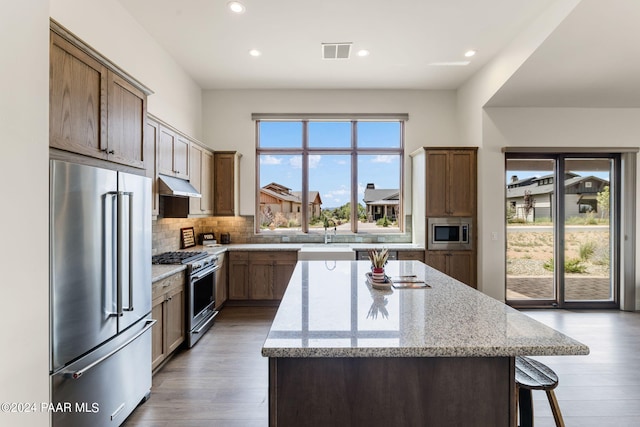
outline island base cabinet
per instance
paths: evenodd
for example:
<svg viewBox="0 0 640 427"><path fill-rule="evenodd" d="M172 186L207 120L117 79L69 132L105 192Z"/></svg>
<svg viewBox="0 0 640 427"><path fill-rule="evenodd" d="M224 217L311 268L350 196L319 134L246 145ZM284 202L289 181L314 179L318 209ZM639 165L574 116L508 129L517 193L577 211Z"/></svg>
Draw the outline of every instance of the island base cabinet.
<svg viewBox="0 0 640 427"><path fill-rule="evenodd" d="M514 357L445 358L269 358L269 425L278 427L347 425L360 426L415 426L516 427Z"/></svg>

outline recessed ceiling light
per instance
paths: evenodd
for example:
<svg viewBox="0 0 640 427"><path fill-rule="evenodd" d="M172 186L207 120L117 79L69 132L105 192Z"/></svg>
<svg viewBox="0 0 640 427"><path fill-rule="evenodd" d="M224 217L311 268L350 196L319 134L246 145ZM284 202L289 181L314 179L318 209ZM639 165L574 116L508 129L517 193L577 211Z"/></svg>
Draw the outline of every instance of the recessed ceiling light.
<svg viewBox="0 0 640 427"><path fill-rule="evenodd" d="M357 54L359 57L365 57L370 55L370 51L369 51L365 49L362 49L358 51Z"/></svg>
<svg viewBox="0 0 640 427"><path fill-rule="evenodd" d="M474 50L467 50L469 51L465 52L464 56L468 58L473 57L477 52Z"/></svg>
<svg viewBox="0 0 640 427"><path fill-rule="evenodd" d="M249 49L249 55L255 57L261 56L261 52L259 50L255 49L251 49L250 51Z"/></svg>
<svg viewBox="0 0 640 427"><path fill-rule="evenodd" d="M237 1L232 1L228 3L227 4L228 8L233 12L239 14L244 13L246 9L244 5L241 2Z"/></svg>

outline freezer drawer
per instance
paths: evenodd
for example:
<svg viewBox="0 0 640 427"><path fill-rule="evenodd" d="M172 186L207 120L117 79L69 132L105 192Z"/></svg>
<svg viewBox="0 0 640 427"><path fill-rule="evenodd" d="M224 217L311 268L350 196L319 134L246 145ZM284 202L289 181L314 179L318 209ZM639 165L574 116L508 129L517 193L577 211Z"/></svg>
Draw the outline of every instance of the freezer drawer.
<svg viewBox="0 0 640 427"><path fill-rule="evenodd" d="M52 397L51 416L53 427L87 427L119 426L141 401L147 397L151 388L151 328L156 321L150 320L143 320L101 347L51 376Z"/></svg>

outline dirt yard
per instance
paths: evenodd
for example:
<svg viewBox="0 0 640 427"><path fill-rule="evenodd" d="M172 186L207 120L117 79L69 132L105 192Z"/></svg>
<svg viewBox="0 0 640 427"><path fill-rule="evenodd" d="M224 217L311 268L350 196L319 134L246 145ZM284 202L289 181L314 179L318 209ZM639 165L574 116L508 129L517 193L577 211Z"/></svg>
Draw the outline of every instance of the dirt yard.
<svg viewBox="0 0 640 427"><path fill-rule="evenodd" d="M507 274L518 276L552 276L553 272L542 267L545 262L550 263L553 257L553 233L550 227L524 226L519 226L515 229L507 227ZM584 276L609 276L609 227L595 227L578 227L574 229L570 226L566 233L566 249L565 260L579 260L580 265L586 268L585 272L573 274Z"/></svg>

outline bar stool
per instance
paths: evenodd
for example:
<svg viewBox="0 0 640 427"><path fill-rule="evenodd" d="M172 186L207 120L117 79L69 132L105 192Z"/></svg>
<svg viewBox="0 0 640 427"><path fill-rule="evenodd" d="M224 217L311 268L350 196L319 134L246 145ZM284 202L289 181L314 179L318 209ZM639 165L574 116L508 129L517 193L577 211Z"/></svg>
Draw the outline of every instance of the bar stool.
<svg viewBox="0 0 640 427"><path fill-rule="evenodd" d="M531 390L545 390L554 418L557 427L563 427L565 426L554 391L558 384L558 378L555 372L547 366L540 362L525 356L517 356L515 362L515 378L517 389L520 423L520 427L533 427L533 406Z"/></svg>

